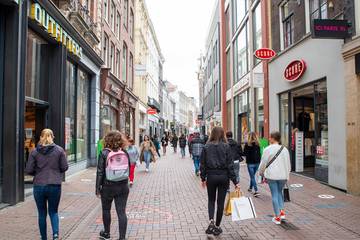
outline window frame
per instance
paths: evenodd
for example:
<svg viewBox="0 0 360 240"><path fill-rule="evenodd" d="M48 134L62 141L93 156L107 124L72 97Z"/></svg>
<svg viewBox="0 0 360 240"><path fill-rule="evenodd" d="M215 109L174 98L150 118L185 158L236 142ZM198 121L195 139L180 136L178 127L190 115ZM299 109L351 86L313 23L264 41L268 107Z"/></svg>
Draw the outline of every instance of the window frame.
<svg viewBox="0 0 360 240"><path fill-rule="evenodd" d="M114 3L115 2L111 0L110 7L110 27L111 29L115 34L116 30L116 19L115 17L116 7Z"/></svg>
<svg viewBox="0 0 360 240"><path fill-rule="evenodd" d="M133 42L134 38L134 30L135 26L134 24L135 22L134 13L131 7L130 10L130 15L129 22L130 20L129 26L130 24L129 28L130 26L129 32L130 38Z"/></svg>
<svg viewBox="0 0 360 240"><path fill-rule="evenodd" d="M106 66L108 66L108 59L109 53L108 55L109 42L109 38L107 34L105 32L104 35L103 50L102 48L103 52L103 58L105 59L103 59Z"/></svg>
<svg viewBox="0 0 360 240"><path fill-rule="evenodd" d="M111 41L110 48L110 65L111 71L114 75L115 73L115 68L114 70L115 60L115 50L116 48L114 43L112 42Z"/></svg>
<svg viewBox="0 0 360 240"><path fill-rule="evenodd" d="M122 82L123 80L126 84L128 81L128 58L127 60L128 56L128 48L125 42L123 44L123 49L122 62L123 66L122 71Z"/></svg>
<svg viewBox="0 0 360 240"><path fill-rule="evenodd" d="M283 50L293 45L294 43L295 38L294 37L294 28L295 30L294 21L294 11L288 12L286 16L284 16L285 6L285 5L289 4L290 0L284 0L279 6L280 27L280 31L281 37L280 35L281 41L281 50ZM288 43L286 39L288 39L289 38L285 38L287 31L285 31L285 24L288 24L286 23L290 23L290 30L291 28L290 35L290 43Z"/></svg>
<svg viewBox="0 0 360 240"><path fill-rule="evenodd" d="M103 11L104 15L104 19L108 24L109 22L109 18L108 20L109 14L109 0L104 0L103 5L104 13Z"/></svg>
<svg viewBox="0 0 360 240"><path fill-rule="evenodd" d="M129 13L129 0L124 0L124 9L123 7L124 15L124 20L123 24L126 30L128 30Z"/></svg>

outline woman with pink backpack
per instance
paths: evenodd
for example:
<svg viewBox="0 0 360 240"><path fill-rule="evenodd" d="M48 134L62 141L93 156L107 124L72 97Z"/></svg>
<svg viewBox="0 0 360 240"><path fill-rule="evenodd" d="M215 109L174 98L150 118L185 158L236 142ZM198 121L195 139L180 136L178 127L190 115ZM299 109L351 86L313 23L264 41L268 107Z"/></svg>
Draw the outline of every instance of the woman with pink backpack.
<svg viewBox="0 0 360 240"><path fill-rule="evenodd" d="M125 136L118 131L110 131L105 137L104 142L104 148L101 153L98 160L96 183L96 195L101 199L104 230L100 232L100 239L110 239L111 211L112 202L115 201L116 213L117 211L119 226L119 239L124 240L126 235L127 225L126 206L128 198L129 192L128 182L130 165L129 155L125 150L128 144Z"/></svg>

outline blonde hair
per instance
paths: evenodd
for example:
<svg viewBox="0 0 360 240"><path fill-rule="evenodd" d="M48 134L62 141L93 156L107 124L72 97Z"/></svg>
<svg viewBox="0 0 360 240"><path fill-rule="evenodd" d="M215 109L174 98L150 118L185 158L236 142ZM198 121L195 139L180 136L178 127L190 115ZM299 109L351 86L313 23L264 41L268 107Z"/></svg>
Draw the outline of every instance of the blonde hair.
<svg viewBox="0 0 360 240"><path fill-rule="evenodd" d="M53 141L54 137L53 131L50 129L43 129L41 133L40 140L38 144L44 146L50 145L54 143Z"/></svg>
<svg viewBox="0 0 360 240"><path fill-rule="evenodd" d="M248 137L248 143L253 144L251 143L256 143L254 144L259 146L259 140L257 134L254 132L250 132L249 136Z"/></svg>

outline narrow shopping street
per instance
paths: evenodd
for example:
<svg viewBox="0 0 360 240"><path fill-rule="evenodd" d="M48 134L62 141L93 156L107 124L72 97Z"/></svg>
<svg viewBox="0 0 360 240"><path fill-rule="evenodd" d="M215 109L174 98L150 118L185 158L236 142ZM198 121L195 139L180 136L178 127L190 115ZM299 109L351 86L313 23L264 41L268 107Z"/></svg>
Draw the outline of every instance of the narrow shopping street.
<svg viewBox="0 0 360 240"><path fill-rule="evenodd" d="M144 165L137 169L135 183L131 191L127 209L128 219L128 239L148 240L179 239L208 239L204 232L207 226L207 200L206 191L201 188L199 179L194 175L190 158L181 159L179 154L169 153L166 157L162 157L151 168L150 173L144 173ZM326 186L314 180L303 177L292 175L290 184L302 184L303 187L293 187L290 192L292 201L286 204L288 211L288 220L281 226L274 225L271 221L272 208L270 194L266 185L260 185L261 196L254 200L258 219L239 222L232 222L230 217L224 217L223 226L224 234L217 239L347 239L360 239L360 202L358 198ZM96 198L94 193L95 169L88 169L68 179L63 186L62 200L60 205L61 227L61 239L98 239L98 234L102 227L100 200ZM29 196L26 201L15 206L6 208L0 211L0 239L32 239L39 239L37 224L37 214L33 197ZM241 165L241 189L246 195L248 176L245 165ZM113 211L113 217L112 234L114 240L117 236L117 225L115 211ZM317 195L333 195L331 199L321 199Z"/></svg>

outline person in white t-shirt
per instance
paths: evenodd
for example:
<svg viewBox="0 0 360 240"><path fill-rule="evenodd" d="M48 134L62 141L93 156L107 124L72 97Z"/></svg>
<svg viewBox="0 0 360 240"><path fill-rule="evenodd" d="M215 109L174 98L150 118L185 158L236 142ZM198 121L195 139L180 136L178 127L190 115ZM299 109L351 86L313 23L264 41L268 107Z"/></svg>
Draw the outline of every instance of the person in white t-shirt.
<svg viewBox="0 0 360 240"><path fill-rule="evenodd" d="M272 220L275 224L281 224L281 220L285 219L283 189L286 183L289 179L289 175L291 170L290 157L288 149L280 144L281 140L281 134L278 132L272 132L270 136L270 145L264 150L260 165L259 170L260 175L266 178L271 192L273 205L275 216Z"/></svg>

